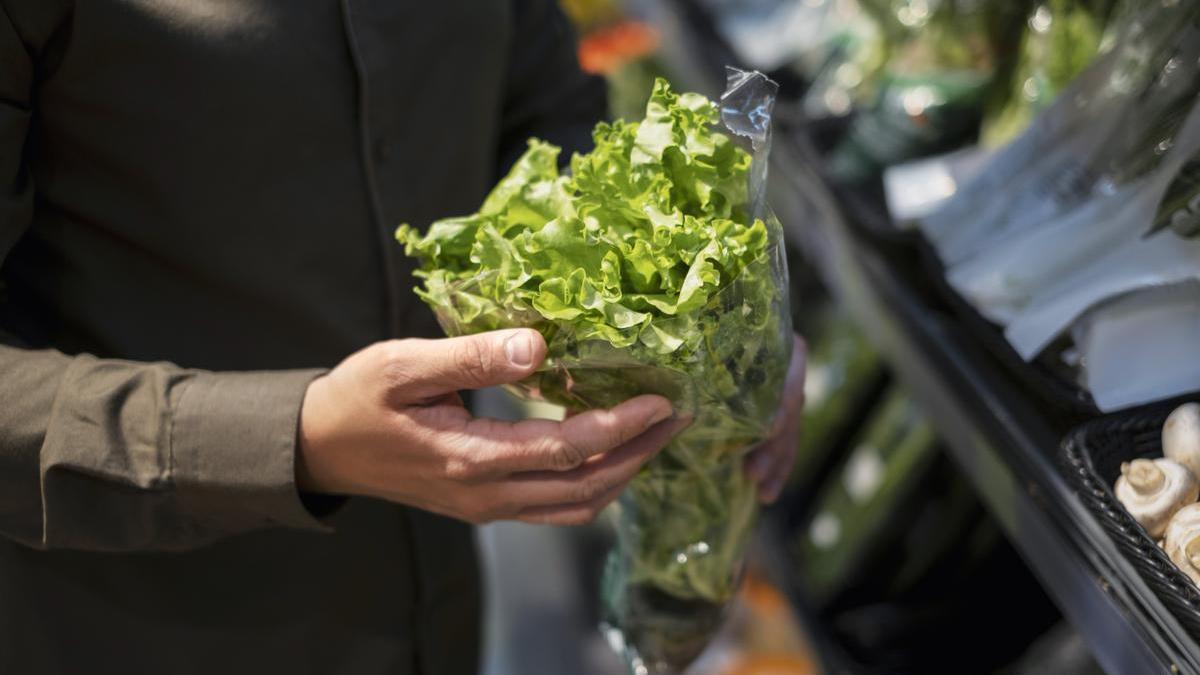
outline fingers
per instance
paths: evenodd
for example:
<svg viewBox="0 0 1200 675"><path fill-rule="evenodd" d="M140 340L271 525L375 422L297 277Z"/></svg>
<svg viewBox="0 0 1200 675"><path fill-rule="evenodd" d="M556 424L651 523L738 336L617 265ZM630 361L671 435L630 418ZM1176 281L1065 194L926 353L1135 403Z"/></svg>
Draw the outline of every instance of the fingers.
<svg viewBox="0 0 1200 675"><path fill-rule="evenodd" d="M756 483L760 502L766 504L772 503L779 497L792 471L799 432L798 424L787 424L779 436L770 440L747 458L746 470L749 477Z"/></svg>
<svg viewBox="0 0 1200 675"><path fill-rule="evenodd" d="M625 444L671 416L673 412L669 401L655 394L636 397L608 410L598 409L580 413L560 422L534 419L511 423L482 419L471 420L465 431L475 461L487 467L491 474L511 474L526 471L569 471L581 466L590 458Z"/></svg>
<svg viewBox="0 0 1200 675"><path fill-rule="evenodd" d="M587 504L615 490L620 491L654 455L692 421L688 418L679 418L660 422L647 431L625 444L598 457L571 471L540 471L519 473L499 482L494 490L494 499L501 504L516 505L519 511L526 508Z"/></svg>
<svg viewBox="0 0 1200 675"><path fill-rule="evenodd" d="M580 526L590 523L613 501L618 498L624 486L611 490L607 493L587 502L543 507L535 507L522 511L516 516L516 520L532 524L566 526Z"/></svg>
<svg viewBox="0 0 1200 675"><path fill-rule="evenodd" d="M794 348L785 381L785 386L780 408L780 413L776 418L772 431L772 436L777 435L790 420L792 416L798 415L802 412L805 401L805 394L804 387L806 375L807 355L807 343L797 334L794 338Z"/></svg>
<svg viewBox="0 0 1200 675"><path fill-rule="evenodd" d="M519 381L533 373L545 359L546 345L540 334L530 329L511 329L477 334L468 336L431 340L408 339L389 343L385 369L393 387L409 402L423 401L464 389L476 389Z"/></svg>
<svg viewBox="0 0 1200 675"><path fill-rule="evenodd" d="M792 358L787 375L783 400L769 439L747 458L745 468L747 475L758 485L758 495L761 502L769 504L778 498L791 473L800 437L804 399L804 385L807 356L807 345L801 337L796 334Z"/></svg>

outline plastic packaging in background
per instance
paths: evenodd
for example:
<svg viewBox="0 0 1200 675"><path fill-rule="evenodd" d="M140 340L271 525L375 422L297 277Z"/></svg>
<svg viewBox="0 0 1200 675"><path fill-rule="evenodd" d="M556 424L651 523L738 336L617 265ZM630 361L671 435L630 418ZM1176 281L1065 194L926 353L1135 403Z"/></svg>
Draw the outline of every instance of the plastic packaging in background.
<svg viewBox="0 0 1200 675"><path fill-rule="evenodd" d="M1192 156L1180 169L1168 187L1155 215L1154 222L1147 234L1149 236L1168 228L1181 238L1200 238L1200 156Z"/></svg>
<svg viewBox="0 0 1200 675"><path fill-rule="evenodd" d="M1095 302L1146 286L1173 283L1200 274L1200 265L1193 261L1192 245L1171 234L1161 239L1143 237L1149 223L1153 222L1179 170L1200 152L1200 104L1187 117L1175 140L1156 167L1144 176L1116 185L1035 228L1015 233L995 246L948 270L947 275L952 285L990 319L1008 325L1007 335L1018 352L1031 359Z"/></svg>
<svg viewBox="0 0 1200 675"><path fill-rule="evenodd" d="M1129 244L1096 260L1082 270L1042 293L1018 316L1010 323L1005 332L1006 337L1020 355L1027 360L1033 359L1088 309L1104 301L1132 291L1162 286L1200 278L1200 241L1188 241L1171 234Z"/></svg>
<svg viewBox="0 0 1200 675"><path fill-rule="evenodd" d="M1115 27L1114 45L1069 85L1020 137L1001 150L980 175L938 211L921 220L921 228L947 265L956 265L1021 232L1036 227L1099 194L1112 191L1152 171L1173 144L1180 125L1200 89L1200 2L1156 2L1141 4Z"/></svg>
<svg viewBox="0 0 1200 675"><path fill-rule="evenodd" d="M930 214L954 195L960 186L972 180L986 163L990 155L989 151L977 145L972 145L943 155L910 161L889 167L883 173L884 192L889 211L894 221L900 224L909 224Z"/></svg>
<svg viewBox="0 0 1200 675"><path fill-rule="evenodd" d="M981 137L982 143L988 147L997 147L1007 142L1027 128L1036 113L1048 106L1063 88L1090 64L1104 46L1105 29L1117 11L1115 0L1045 0L1037 3L1027 19L1019 50L1019 60L1014 70L1009 90L1002 105L985 117Z"/></svg>
<svg viewBox="0 0 1200 675"><path fill-rule="evenodd" d="M1089 311L1073 328L1073 336L1085 366L1085 382L1099 408L1107 412L1200 390L1200 360L1197 353L1197 338L1200 334L1200 281L1189 281L1131 293L1103 304Z"/></svg>

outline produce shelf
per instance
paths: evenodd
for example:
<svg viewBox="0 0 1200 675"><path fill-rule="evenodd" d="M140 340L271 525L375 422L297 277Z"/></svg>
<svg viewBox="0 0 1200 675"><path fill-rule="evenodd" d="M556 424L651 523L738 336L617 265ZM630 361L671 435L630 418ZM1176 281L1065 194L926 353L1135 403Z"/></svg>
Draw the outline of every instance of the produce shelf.
<svg viewBox="0 0 1200 675"><path fill-rule="evenodd" d="M880 245L863 234L878 225L862 223L864 210L815 171L817 152L802 128L791 128L787 109L780 110L772 159L772 201L793 243L799 243L834 297L845 305L934 424L953 457L1059 609L1087 643L1101 667L1110 674L1200 672L1200 647L1159 601L1065 481L1057 462L1061 441L1075 422L1031 400L1017 380L958 322L930 288L916 249ZM731 50L720 43L703 9L693 0L646 1L637 3L664 30L664 60L685 86L709 93L719 92L723 86L722 64L735 63Z"/></svg>
<svg viewBox="0 0 1200 675"><path fill-rule="evenodd" d="M776 169L806 195L827 195L816 219L801 222L781 214L783 221L819 228L823 250L819 259L823 278L838 300L847 306L913 396L922 404L953 456L1050 595L1093 650L1098 662L1110 673L1200 672L1200 649L1161 604L1063 480L1056 462L1060 440L1068 429L1031 405L1007 376L964 330L913 288L917 285L897 268L896 262L859 239L829 190L805 166L800 152L779 152Z"/></svg>

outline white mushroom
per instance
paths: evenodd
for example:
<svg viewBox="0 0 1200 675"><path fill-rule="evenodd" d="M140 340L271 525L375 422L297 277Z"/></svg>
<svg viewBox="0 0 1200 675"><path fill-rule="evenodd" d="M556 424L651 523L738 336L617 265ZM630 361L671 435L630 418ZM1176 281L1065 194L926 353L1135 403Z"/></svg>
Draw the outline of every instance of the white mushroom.
<svg viewBox="0 0 1200 675"><path fill-rule="evenodd" d="M1200 504L1192 504L1178 511L1170 520L1166 530L1163 546L1172 562L1193 580L1200 587Z"/></svg>
<svg viewBox="0 0 1200 675"><path fill-rule="evenodd" d="M1197 480L1186 467L1170 459L1137 459L1121 465L1121 477L1117 480L1114 490L1117 497L1137 522L1143 526L1153 539L1161 538L1171 516L1184 507L1196 502L1200 488Z"/></svg>
<svg viewBox="0 0 1200 675"><path fill-rule="evenodd" d="M1164 456L1186 466L1200 480L1200 403L1187 403L1174 410L1167 418L1162 431L1162 443Z"/></svg>

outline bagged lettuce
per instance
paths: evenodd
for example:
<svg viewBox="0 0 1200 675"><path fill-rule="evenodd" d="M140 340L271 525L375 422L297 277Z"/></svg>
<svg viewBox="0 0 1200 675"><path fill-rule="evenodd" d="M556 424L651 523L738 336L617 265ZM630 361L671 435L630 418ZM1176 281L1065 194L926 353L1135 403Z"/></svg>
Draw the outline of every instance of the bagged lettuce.
<svg viewBox="0 0 1200 675"><path fill-rule="evenodd" d="M594 130L595 149L571 158L569 176L558 172L558 148L536 139L475 214L434 222L424 233L402 225L396 237L421 264L419 294L434 310L449 336L513 327L533 327L547 339L548 356L542 370L517 386L518 394L578 409L609 407L640 393L661 394L693 422L641 471L618 501L618 545L610 556L603 589L608 637L626 658L632 672L655 673L680 671L706 645L737 585L741 555L756 512L754 488L742 471L744 454L767 435L780 400L792 346L787 277L781 229L762 199L775 85L760 74L732 70L720 107L698 94L676 94L663 79L656 82L642 123L600 123Z"/></svg>

